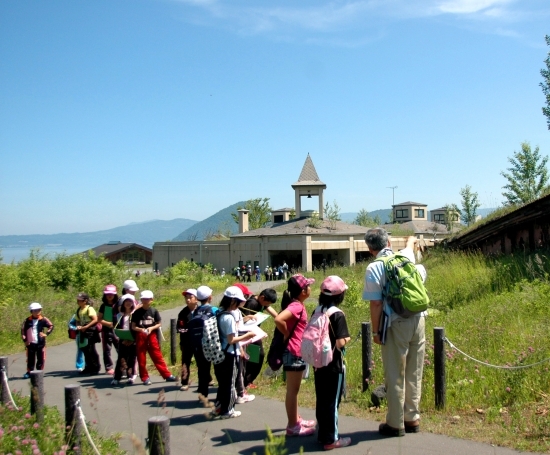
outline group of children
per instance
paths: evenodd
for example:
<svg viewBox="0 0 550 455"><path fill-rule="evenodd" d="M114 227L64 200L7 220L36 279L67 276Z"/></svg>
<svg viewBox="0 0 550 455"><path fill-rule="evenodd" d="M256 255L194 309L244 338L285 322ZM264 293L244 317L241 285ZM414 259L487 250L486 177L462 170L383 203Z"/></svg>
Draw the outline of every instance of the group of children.
<svg viewBox="0 0 550 455"><path fill-rule="evenodd" d="M271 306L278 299L274 289L265 289L256 297L244 284L238 283L227 288L218 307L212 306L212 288L202 286L182 292L186 305L178 315L177 324L182 354L181 391L189 390L191 362L194 356L197 370L199 399L208 403L209 386L213 385L210 362L206 358L200 343L193 340L197 335L195 320L201 315L216 318L221 346L224 356L223 361L214 365L214 372L218 383L217 394L209 417L225 419L239 417L242 412L235 410L235 405L251 401L256 397L245 390L257 387L253 384L260 371L264 360L264 353L261 338L252 342L259 354L256 361L247 360L246 348L240 345L258 336L255 332L246 330L245 323L264 311L274 318L277 329L284 335L286 346L283 358L283 369L286 375L286 389L285 406L288 420L286 430L287 436L311 436L318 426L317 438L326 450L348 446L351 442L350 438L340 436L338 430L338 410L345 384L344 347L350 338L345 315L342 311L331 312L329 334L333 357L328 365L314 369L316 398L316 421L303 419L298 413L298 395L306 364L301 355L301 344L308 317L304 303L311 295L311 284L315 281L297 273L289 279L281 304L281 312L277 313ZM136 362L143 385L152 384L146 368L146 354L148 353L162 377L169 382L178 380L168 369L161 353L157 336L161 323L160 313L151 306L154 296L150 290L142 291L139 303L134 296L139 290L134 280L127 280L124 284L122 297L118 298L116 286L108 285L104 287L102 303L97 313L91 305L89 295L80 292L77 297L78 308L68 327L77 332L77 367L83 373L96 374L100 371L99 356L94 345L101 341L106 372L113 375L112 385L117 386L126 373L130 385L136 380ZM28 307L32 315L24 321L21 333L27 348L27 379L34 368L44 369L45 339L53 330L53 324L41 314L42 306L35 302ZM330 275L322 282L319 304L315 311L325 312L333 306L337 307L343 302L347 286L340 277ZM118 358L114 366L111 355L112 347L118 352Z"/></svg>

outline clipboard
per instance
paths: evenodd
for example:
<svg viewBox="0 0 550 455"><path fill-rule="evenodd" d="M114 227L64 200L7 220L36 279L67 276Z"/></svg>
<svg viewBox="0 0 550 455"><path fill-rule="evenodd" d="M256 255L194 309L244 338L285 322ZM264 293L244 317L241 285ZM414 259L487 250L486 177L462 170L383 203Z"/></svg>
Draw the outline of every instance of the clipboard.
<svg viewBox="0 0 550 455"><path fill-rule="evenodd" d="M260 359L260 346L259 346L255 344L249 344L246 349L246 351L249 357L248 360L249 362L258 363L259 363Z"/></svg>
<svg viewBox="0 0 550 455"><path fill-rule="evenodd" d="M104 306L104 310L103 319L104 319L109 322L113 322L113 308L110 306L106 305Z"/></svg>
<svg viewBox="0 0 550 455"><path fill-rule="evenodd" d="M115 327L114 331L116 336L121 340L134 341L134 338L131 332L131 330L117 329Z"/></svg>

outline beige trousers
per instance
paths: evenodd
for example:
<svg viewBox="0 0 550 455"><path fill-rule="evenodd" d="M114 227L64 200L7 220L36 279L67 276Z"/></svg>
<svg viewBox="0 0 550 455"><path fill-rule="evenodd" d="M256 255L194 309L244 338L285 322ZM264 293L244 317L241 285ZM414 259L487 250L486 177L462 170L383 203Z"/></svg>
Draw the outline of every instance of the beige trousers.
<svg viewBox="0 0 550 455"><path fill-rule="evenodd" d="M386 344L382 346L382 355L385 377L386 395L388 408L386 423L394 428L404 429L404 421L414 421L420 418L419 408L425 348L425 317L415 316L407 319L397 318L392 322L387 334Z"/></svg>

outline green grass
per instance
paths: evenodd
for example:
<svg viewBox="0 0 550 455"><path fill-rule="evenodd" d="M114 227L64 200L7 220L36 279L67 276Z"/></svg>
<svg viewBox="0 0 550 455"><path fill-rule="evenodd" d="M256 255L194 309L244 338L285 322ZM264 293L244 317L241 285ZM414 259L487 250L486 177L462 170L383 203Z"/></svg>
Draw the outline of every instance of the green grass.
<svg viewBox="0 0 550 455"><path fill-rule="evenodd" d="M524 450L550 453L550 399L549 362L523 370L501 370L478 365L447 346L446 372L447 376L447 405L445 410L435 409L433 359L433 327L444 327L448 338L460 349L472 356L488 363L499 365L526 365L550 358L548 339L550 315L550 285L546 278L550 264L546 256L540 255L487 259L481 256L458 253L433 253L424 262L429 276L427 286L435 309L427 320L427 343L421 408L423 430ZM341 406L341 414L384 421L385 410L372 407L370 392L362 393L361 339L348 346L346 357L348 368L348 394ZM353 341L361 330L361 322L370 320L369 305L361 300L362 282L366 263L355 267L331 269L326 273L340 275L350 287L343 306ZM285 387L281 376L270 378L260 375L256 393L283 400ZM370 390L384 383L380 349L376 344L373 349L373 377ZM314 383L311 379L304 382L299 399L301 405L315 408ZM323 273L312 273L316 280L311 297L306 303L309 314L316 305ZM270 334L274 331L269 319L262 327Z"/></svg>

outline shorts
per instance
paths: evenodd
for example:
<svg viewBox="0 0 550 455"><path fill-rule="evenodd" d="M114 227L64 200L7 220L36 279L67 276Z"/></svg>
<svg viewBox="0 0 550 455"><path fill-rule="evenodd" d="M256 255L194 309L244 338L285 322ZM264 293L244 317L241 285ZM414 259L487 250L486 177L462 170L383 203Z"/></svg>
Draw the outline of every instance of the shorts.
<svg viewBox="0 0 550 455"><path fill-rule="evenodd" d="M286 349L283 354L283 371L304 371L306 368L306 364L304 360L300 357L292 354Z"/></svg>

